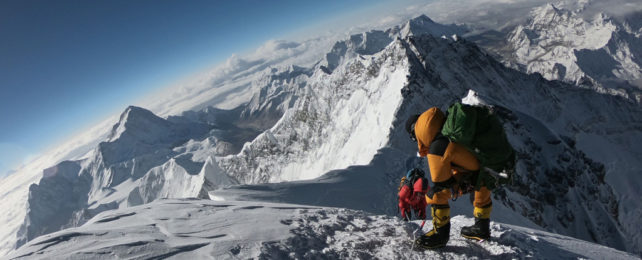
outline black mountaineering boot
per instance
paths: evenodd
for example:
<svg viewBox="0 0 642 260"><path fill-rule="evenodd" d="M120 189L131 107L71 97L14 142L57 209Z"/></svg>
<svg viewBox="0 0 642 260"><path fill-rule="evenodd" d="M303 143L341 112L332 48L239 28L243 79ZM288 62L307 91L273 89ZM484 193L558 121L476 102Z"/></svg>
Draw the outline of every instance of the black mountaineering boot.
<svg viewBox="0 0 642 260"><path fill-rule="evenodd" d="M475 224L471 226L463 227L461 230L461 235L466 238L480 240L485 240L490 238L490 228L489 230L490 219L483 219L475 218Z"/></svg>
<svg viewBox="0 0 642 260"><path fill-rule="evenodd" d="M450 209L448 205L433 205L432 208L433 225L433 229L424 235L415 240L415 244L419 247L425 249L432 249L444 247L447 243L449 239L450 229L450 223L449 219L450 213Z"/></svg>
<svg viewBox="0 0 642 260"><path fill-rule="evenodd" d="M463 227L461 230L461 236L471 239L481 240L485 240L490 238L490 211L492 210L492 206L488 206L483 208L479 208L475 207L474 211L475 219L475 224L471 226Z"/></svg>

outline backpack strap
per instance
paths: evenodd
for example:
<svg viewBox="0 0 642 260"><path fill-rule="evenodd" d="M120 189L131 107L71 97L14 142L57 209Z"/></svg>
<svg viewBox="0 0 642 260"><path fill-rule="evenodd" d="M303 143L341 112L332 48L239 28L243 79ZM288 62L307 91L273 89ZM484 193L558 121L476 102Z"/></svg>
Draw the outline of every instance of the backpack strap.
<svg viewBox="0 0 642 260"><path fill-rule="evenodd" d="M401 179L398 189L398 191L401 191L402 187L406 184L406 176L403 176Z"/></svg>
<svg viewBox="0 0 642 260"><path fill-rule="evenodd" d="M424 177L422 177L423 182L422 185L422 190L429 190L428 185L428 179Z"/></svg>

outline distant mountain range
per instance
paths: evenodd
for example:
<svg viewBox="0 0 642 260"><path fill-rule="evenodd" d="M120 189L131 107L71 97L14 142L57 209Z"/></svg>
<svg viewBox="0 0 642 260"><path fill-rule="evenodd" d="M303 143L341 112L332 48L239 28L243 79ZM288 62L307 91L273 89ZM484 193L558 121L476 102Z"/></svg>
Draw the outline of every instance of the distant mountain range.
<svg viewBox="0 0 642 260"><path fill-rule="evenodd" d="M473 35L467 41L465 26L440 25L424 15L384 31L376 30L354 35L336 43L317 63L308 67L289 65L270 66L242 77L251 84L242 91L252 91L252 98L234 109L221 109L206 105L216 96L199 96L208 102L190 104L196 109L163 118L144 108L129 106L106 136L97 137L97 144L83 156L61 162L33 175L37 183L11 176L3 181L3 198L19 198L3 202L7 213L0 217L0 256L27 244L21 254L43 243L37 237L63 229L98 222L95 217L116 209L120 212L165 198L187 198L267 201L351 208L375 214L395 215L398 178L412 167L426 167L425 162L415 156L416 148L402 128L406 118L434 106L444 110L454 101L495 106L518 156L517 172L512 184L494 192L493 221L536 228L589 241L637 254L642 252L641 212L639 171L642 167L642 122L640 100L640 29L617 23L601 15L591 22L584 21L578 14L547 5L533 10L531 21L491 40L488 35ZM453 203L453 214L472 214L472 207L466 202Z"/></svg>
<svg viewBox="0 0 642 260"><path fill-rule="evenodd" d="M642 60L639 56L642 52L641 21L640 15L631 15L624 21L618 21L600 13L589 19L585 18L582 8L574 11L557 8L552 3L533 9L527 24L521 24L506 32L493 31L474 36L480 44L495 54L508 66L529 73L539 73L548 80L558 80L612 94L619 95L638 103L642 102Z"/></svg>

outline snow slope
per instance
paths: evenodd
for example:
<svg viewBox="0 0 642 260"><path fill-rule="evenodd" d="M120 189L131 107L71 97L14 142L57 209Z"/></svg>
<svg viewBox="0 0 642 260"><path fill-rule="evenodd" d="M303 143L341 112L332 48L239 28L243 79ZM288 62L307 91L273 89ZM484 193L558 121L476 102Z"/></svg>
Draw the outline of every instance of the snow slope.
<svg viewBox="0 0 642 260"><path fill-rule="evenodd" d="M337 208L303 206L292 204L229 201L215 202L207 200L185 199L181 200L162 200L144 205L102 213L83 226L65 230L42 236L30 242L9 256L9 259L58 259L81 258L102 259L125 258L168 258L172 259L201 258L223 259L242 258L276 259L287 258L330 258L353 259L357 258L406 259L446 258L450 259L495 258L575 259L580 258L603 259L638 259L633 255L595 244L546 232L494 222L491 226L493 238L482 243L469 241L457 235L462 226L471 224L473 220L462 216L452 218L452 235L448 245L441 250L413 251L410 241L414 230L418 228L418 221L407 223L388 216L372 215L359 211ZM423 229L430 230L430 222Z"/></svg>
<svg viewBox="0 0 642 260"><path fill-rule="evenodd" d="M397 192L399 176L403 174L402 169L410 168L415 166L416 161L403 152L392 148L383 148L378 151L371 163L366 165L352 166L346 169L331 171L317 178L310 180L231 186L209 192L209 197L216 201L257 201L279 203L286 203L315 206L347 208L348 209L359 210L378 215L383 214L397 216ZM496 204L494 209L493 220L510 224L533 228L540 228L520 214L504 207L503 204ZM452 215L463 215L472 216L471 206L467 196L451 204Z"/></svg>

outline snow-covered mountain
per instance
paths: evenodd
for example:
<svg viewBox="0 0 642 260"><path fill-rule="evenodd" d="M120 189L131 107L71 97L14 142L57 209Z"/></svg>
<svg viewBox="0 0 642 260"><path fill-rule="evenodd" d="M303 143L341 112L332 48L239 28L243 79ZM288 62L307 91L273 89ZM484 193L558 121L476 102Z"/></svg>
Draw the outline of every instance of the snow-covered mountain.
<svg viewBox="0 0 642 260"><path fill-rule="evenodd" d="M454 235L446 248L436 251L414 251L410 238L419 227L417 222L402 222L398 218L382 215L373 215L365 212L338 208L314 207L290 204L251 202L215 202L208 200L161 200L149 204L102 213L81 227L69 229L42 236L30 242L10 255L10 259L93 259L134 258L155 259L232 259L236 258L277 259L293 258L300 259L330 258L335 259L415 259L438 258L461 259L479 258L542 259L638 259L633 255L592 243L538 230L498 223L491 224L493 235L491 239L479 244ZM453 233L459 233L461 227L472 223L472 218L457 216L451 219ZM431 228L428 223L423 230Z"/></svg>
<svg viewBox="0 0 642 260"><path fill-rule="evenodd" d="M642 99L642 42L638 18L633 14L623 22L613 19L601 12L589 18L583 13L585 6L573 11L559 8L550 3L532 10L528 22L518 25L503 38L497 38L487 43L489 48L500 55L506 64L529 73L540 73L545 78L551 80L559 80L623 96L640 103Z"/></svg>
<svg viewBox="0 0 642 260"><path fill-rule="evenodd" d="M39 183L30 185L26 203L10 208L11 216L2 219L2 252L8 252L41 235L86 223L101 223L99 214L103 211L133 207L164 198L207 197L253 200L284 201L312 205L337 206L362 205L356 208L372 213L396 215L395 195L399 176L413 166L426 167L424 162L415 157L416 147L408 138L402 126L408 116L434 106L444 109L453 102L464 98L469 103L484 103L496 106L519 157L514 183L495 192L493 220L544 229L639 254L642 234L638 227L642 218L638 188L641 183L638 170L642 167L642 148L635 145L642 140L642 108L625 98L527 74L506 67L472 43L453 35L464 31L458 27L440 25L421 15L397 28L354 35L338 43L312 67L286 66L268 67L256 73L248 88L256 90L250 101L230 110L205 106L217 97L207 95L197 98L204 103L189 105L197 109L164 118L138 107L128 107L105 140L83 158L65 161L45 170ZM457 214L471 214L472 208L461 201L452 206ZM220 191L212 191L232 184L256 184ZM54 235L52 241L73 239L79 235ZM31 243L24 251L49 242L44 238ZM17 197L20 188L1 192ZM166 253L184 250L179 246L165 249ZM297 180L292 184L261 184ZM144 205L131 210L143 210ZM265 192L258 196L253 191Z"/></svg>
<svg viewBox="0 0 642 260"><path fill-rule="evenodd" d="M358 59L348 59L329 74L327 70L314 74L308 92L314 99L301 99L270 131L256 139L239 154L223 158L222 163L229 173L246 183L288 180L293 179L281 177L304 172L310 176L347 165L375 163L374 151L390 146L407 152L402 156L382 159L395 162L393 167L378 167L372 171L394 175L413 165L406 163L413 147L399 126L409 114L424 110L428 104L444 108L453 101L462 98L472 89L490 103L504 106L510 110L505 113L512 142L520 152L519 177L513 186L498 194L498 198L505 200L507 207L539 225L555 231L614 246L627 244L632 248L636 247L639 232L631 226L624 228L622 223L634 223L639 215L635 205L619 208L620 203L614 189L620 191L623 198L637 193L626 184L611 186L605 182L607 174L616 172L625 178L635 178L639 149L629 145L631 141L640 140L640 120L635 115L640 110L636 105L617 97L574 88L558 82L549 82L537 76L528 76L503 67L470 43L426 36L396 40L378 53L369 56L354 54ZM369 86L367 72L378 69L378 73L371 73L374 80L383 75L395 75L394 69L407 64L409 76L396 85L395 80ZM604 155L617 153L626 172L604 167L613 159L604 160ZM389 132L378 132L387 126L368 121L367 118L394 118ZM380 110L389 102L399 102L393 116L389 116L390 109ZM388 92L392 87L401 92L402 100L393 92L382 99L379 93ZM394 194L395 183L387 176L389 182L386 194ZM595 142L600 142L600 147L617 147L607 153L604 149L595 149ZM393 214L394 206L386 205L383 212ZM358 115L344 119L343 113ZM383 135L387 141L375 143Z"/></svg>

